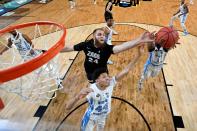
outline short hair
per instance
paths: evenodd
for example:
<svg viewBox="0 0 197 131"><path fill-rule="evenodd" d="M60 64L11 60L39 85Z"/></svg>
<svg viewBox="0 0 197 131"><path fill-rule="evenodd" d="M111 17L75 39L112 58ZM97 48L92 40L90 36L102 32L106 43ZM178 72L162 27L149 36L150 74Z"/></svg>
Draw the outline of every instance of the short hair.
<svg viewBox="0 0 197 131"><path fill-rule="evenodd" d="M102 73L107 73L108 75L108 71L107 68L99 68L94 71L92 77L93 75L93 81L95 82Z"/></svg>
<svg viewBox="0 0 197 131"><path fill-rule="evenodd" d="M102 29L104 28L98 28L93 31L93 35L99 30L105 31Z"/></svg>

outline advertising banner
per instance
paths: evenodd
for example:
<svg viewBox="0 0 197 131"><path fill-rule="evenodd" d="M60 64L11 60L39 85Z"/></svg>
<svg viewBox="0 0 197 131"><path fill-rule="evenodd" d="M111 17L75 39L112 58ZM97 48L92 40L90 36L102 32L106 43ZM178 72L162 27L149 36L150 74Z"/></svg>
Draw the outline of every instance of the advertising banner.
<svg viewBox="0 0 197 131"><path fill-rule="evenodd" d="M11 1L6 3L0 6L0 15L2 15L10 11L15 9L28 3L32 1L33 0L13 0Z"/></svg>

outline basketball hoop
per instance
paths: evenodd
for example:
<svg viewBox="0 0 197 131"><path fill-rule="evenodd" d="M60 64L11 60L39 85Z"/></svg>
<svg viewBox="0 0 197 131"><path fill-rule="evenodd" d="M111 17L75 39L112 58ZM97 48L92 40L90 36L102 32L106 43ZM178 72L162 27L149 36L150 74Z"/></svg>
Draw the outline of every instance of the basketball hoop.
<svg viewBox="0 0 197 131"><path fill-rule="evenodd" d="M6 90L20 95L23 99L32 101L33 102L37 102L44 99L53 99L56 95L56 91L62 88L59 72L58 54L63 48L65 44L66 29L61 25L53 22L43 21L36 22L32 22L13 26L8 27L4 29L0 30L0 50L5 47L9 49L0 56L0 87ZM13 30L18 30L24 34L30 37L33 43L30 50L26 54L22 55L18 52L17 48L11 48L7 46L7 39L9 35L8 33ZM30 55L30 51L37 52L36 55Z"/></svg>

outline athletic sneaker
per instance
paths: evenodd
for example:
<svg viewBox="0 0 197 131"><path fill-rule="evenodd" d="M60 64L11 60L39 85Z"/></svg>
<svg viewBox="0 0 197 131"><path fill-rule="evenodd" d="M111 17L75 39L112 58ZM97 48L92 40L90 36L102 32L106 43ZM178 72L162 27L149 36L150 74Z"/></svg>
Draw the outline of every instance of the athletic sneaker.
<svg viewBox="0 0 197 131"><path fill-rule="evenodd" d="M183 31L183 36L187 36L189 34L186 30L184 33Z"/></svg>

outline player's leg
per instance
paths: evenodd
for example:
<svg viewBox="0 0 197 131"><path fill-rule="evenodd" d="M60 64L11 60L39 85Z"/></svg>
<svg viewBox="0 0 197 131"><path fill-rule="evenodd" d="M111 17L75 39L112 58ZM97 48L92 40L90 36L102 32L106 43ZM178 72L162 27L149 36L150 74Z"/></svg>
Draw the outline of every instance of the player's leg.
<svg viewBox="0 0 197 131"><path fill-rule="evenodd" d="M158 76L161 70L162 66L157 66L159 67L154 67L152 68L151 77L153 77Z"/></svg>
<svg viewBox="0 0 197 131"><path fill-rule="evenodd" d="M93 77L93 73L89 72L86 70L86 76L89 82L90 83L94 83Z"/></svg>
<svg viewBox="0 0 197 131"><path fill-rule="evenodd" d="M88 113L87 111L82 120L81 127L81 131L93 131L94 127L96 123L94 119L90 118L90 115L89 117Z"/></svg>
<svg viewBox="0 0 197 131"><path fill-rule="evenodd" d="M148 62L147 62L144 67L142 74L141 73L140 80L138 82L138 90L141 91L143 87L144 80L151 76L151 72L152 72L151 68L151 64Z"/></svg>
<svg viewBox="0 0 197 131"><path fill-rule="evenodd" d="M180 15L180 20L181 26L183 29L183 31L184 35L188 35L188 32L186 28L185 24L187 17L187 15L182 15L181 17Z"/></svg>
<svg viewBox="0 0 197 131"><path fill-rule="evenodd" d="M111 14L108 12L106 10L104 15L106 23L107 23L108 20L111 19L113 20L113 23L111 27L110 26L111 30L112 28L113 34L119 34L113 29L115 25L115 22L113 18L112 14Z"/></svg>
<svg viewBox="0 0 197 131"><path fill-rule="evenodd" d="M112 29L114 35L117 35L118 34L118 32L112 28L114 28L115 27L115 21L113 20L113 23L111 29ZM112 18L113 19L113 18Z"/></svg>
<svg viewBox="0 0 197 131"><path fill-rule="evenodd" d="M178 15L174 15L176 16L172 16L170 20L169 26L172 27L174 22L178 17Z"/></svg>
<svg viewBox="0 0 197 131"><path fill-rule="evenodd" d="M96 122L97 126L97 131L104 131L105 123L106 119L106 115L103 115L99 117Z"/></svg>
<svg viewBox="0 0 197 131"><path fill-rule="evenodd" d="M95 125L95 121L92 119L90 119L85 129L85 131L93 131Z"/></svg>

